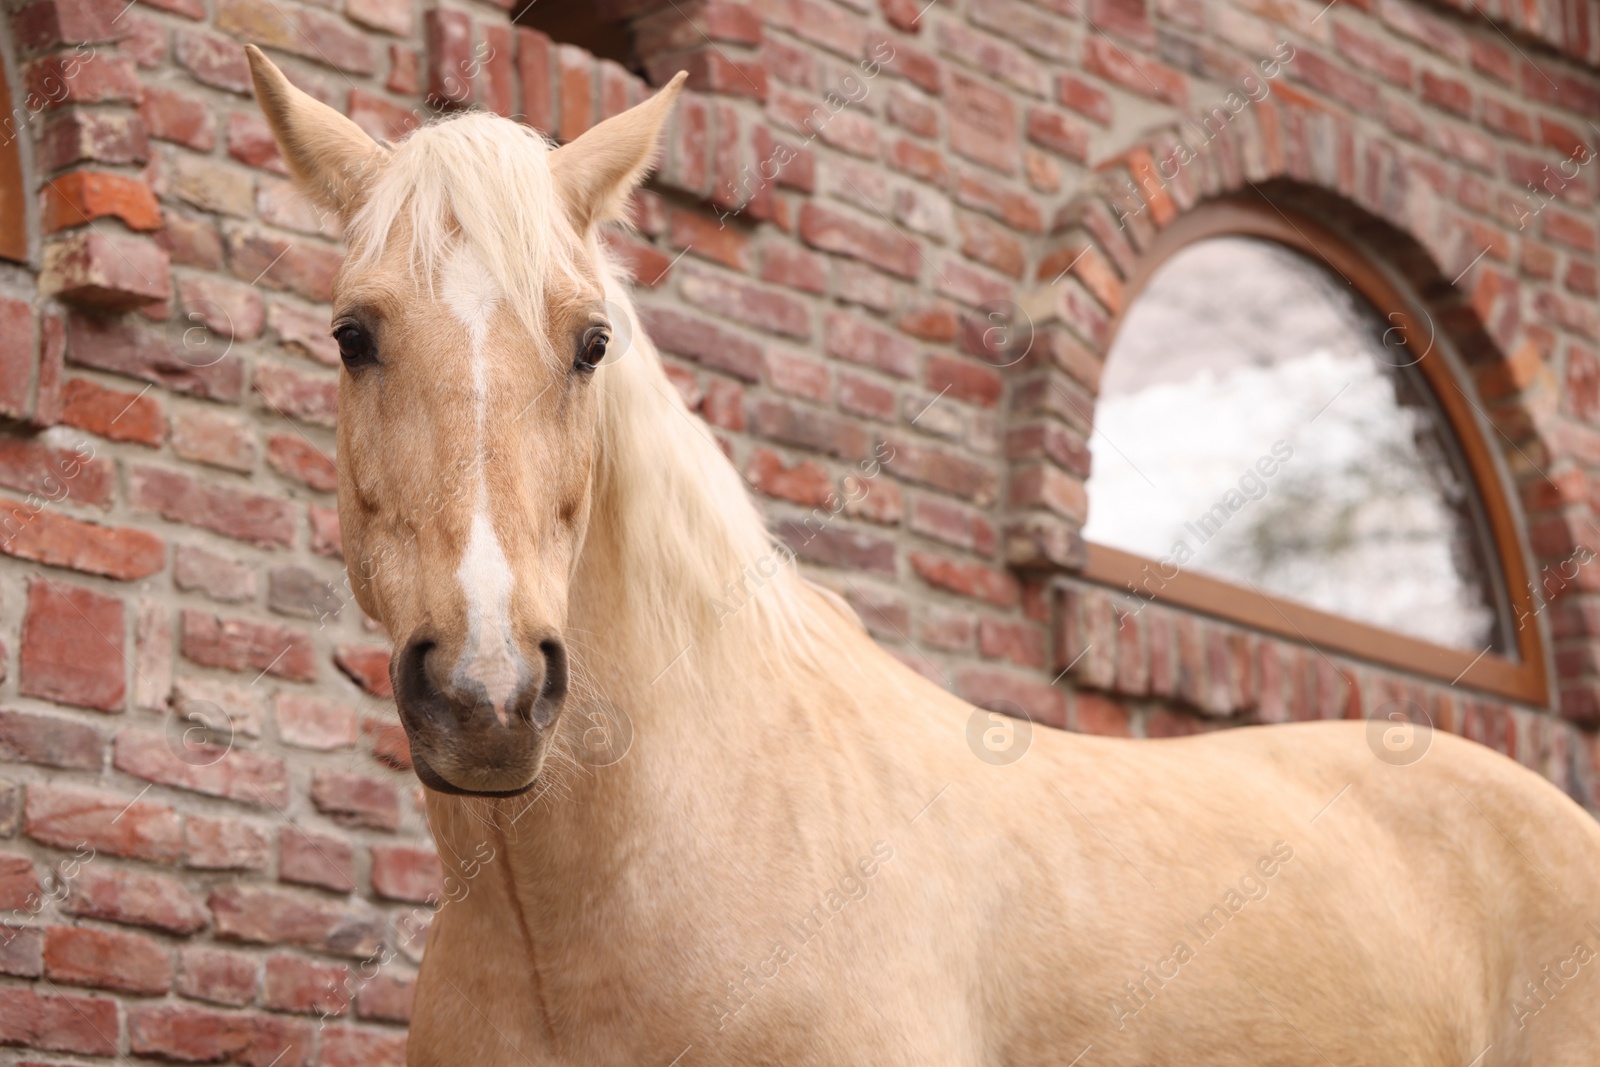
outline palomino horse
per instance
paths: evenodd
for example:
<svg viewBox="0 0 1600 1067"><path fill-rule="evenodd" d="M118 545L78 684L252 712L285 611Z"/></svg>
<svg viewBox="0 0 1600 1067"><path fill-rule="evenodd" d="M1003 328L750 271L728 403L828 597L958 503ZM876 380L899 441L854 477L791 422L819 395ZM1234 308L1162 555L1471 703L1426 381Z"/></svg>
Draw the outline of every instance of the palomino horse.
<svg viewBox="0 0 1600 1067"><path fill-rule="evenodd" d="M418 984L408 1057L416 1065L1168 1065L1172 1064L1427 1065L1595 1064L1600 1052L1600 827L1552 785L1483 747L1442 735L1409 766L1376 758L1364 724L1328 723L1244 729L1176 741L1126 741L1037 729L1024 759L1004 767L976 757L967 737L975 710L882 652L836 599L806 584L774 545L735 470L668 380L596 238L646 171L680 82L557 149L514 122L473 113L422 128L391 149L296 89L253 49L255 87L283 153L306 192L344 218L350 253L337 283L332 327L341 350L338 505L358 603L396 637L393 683L445 868L465 891L436 915ZM631 730L631 748L593 759L595 720Z"/></svg>

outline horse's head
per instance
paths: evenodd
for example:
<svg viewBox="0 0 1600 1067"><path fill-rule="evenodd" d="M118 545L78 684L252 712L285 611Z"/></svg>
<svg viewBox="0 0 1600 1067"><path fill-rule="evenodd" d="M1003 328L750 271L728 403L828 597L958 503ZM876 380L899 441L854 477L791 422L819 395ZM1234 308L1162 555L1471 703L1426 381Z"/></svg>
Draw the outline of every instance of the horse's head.
<svg viewBox="0 0 1600 1067"><path fill-rule="evenodd" d="M424 127L393 149L375 142L350 120L294 88L254 47L249 52L257 94L284 157L305 193L344 222L350 252L334 287L332 324L343 362L339 383L338 494L347 567L356 599L395 636L392 682L420 778L440 791L506 795L527 789L538 775L569 684L565 628L568 588L589 520L599 407L593 379L614 335L628 325L609 322L594 227L616 216L648 167L681 77L653 98L554 151L532 130L479 113Z"/></svg>

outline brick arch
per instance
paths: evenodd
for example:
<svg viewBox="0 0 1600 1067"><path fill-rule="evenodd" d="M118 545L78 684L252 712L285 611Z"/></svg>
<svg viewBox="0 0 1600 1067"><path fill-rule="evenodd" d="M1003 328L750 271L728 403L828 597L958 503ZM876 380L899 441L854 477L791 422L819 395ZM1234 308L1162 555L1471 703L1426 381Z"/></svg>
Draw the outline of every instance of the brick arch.
<svg viewBox="0 0 1600 1067"><path fill-rule="evenodd" d="M1471 410L1463 425L1494 453L1492 466L1473 468L1501 521L1492 521L1516 618L1530 614L1538 626L1519 651L1547 677L1553 664L1561 711L1583 721L1599 712L1593 685L1582 680L1600 631L1600 618L1582 602L1595 581L1589 573L1539 592L1539 576L1579 555L1594 539L1591 509L1572 485L1570 458L1557 469L1552 458L1570 454L1550 360L1553 338L1523 316L1524 290L1508 261L1515 254L1516 232L1451 213L1439 192L1454 176L1451 168L1356 129L1347 119L1323 111L1265 103L1227 127L1183 166L1177 131L1164 130L1098 167L1095 181L1062 210L1032 291L1021 301L1031 348L1017 363L1007 442L1010 466L1005 546L1010 565L1039 575L1082 573L1088 554L1079 531L1087 517L1088 438L1104 359L1125 309L1157 266L1178 246L1219 232L1196 220L1231 211L1270 214L1299 229L1319 224L1410 296L1427 323L1408 313L1400 321L1412 339L1438 334L1454 373L1448 377Z"/></svg>

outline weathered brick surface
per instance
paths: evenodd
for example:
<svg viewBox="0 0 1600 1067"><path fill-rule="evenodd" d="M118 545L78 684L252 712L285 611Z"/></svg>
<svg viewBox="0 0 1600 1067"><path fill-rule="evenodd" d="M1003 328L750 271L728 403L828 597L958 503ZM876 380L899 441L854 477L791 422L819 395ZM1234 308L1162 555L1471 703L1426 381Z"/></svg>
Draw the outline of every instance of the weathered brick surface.
<svg viewBox="0 0 1600 1067"><path fill-rule="evenodd" d="M1081 581L1093 406L1107 346L1151 242L1202 199L1260 187L1362 230L1396 273L1448 294L1438 308L1514 480L1534 574L1559 565L1591 537L1600 500L1600 238L1594 121L1600 113L1600 14L1588 0L1290 3L1243 0L974 0L967 4L787 2L608 6L652 80L691 72L656 178L634 201L637 230L610 243L637 279L642 321L666 356L675 388L714 431L806 568L851 599L872 634L912 668L976 702L1082 732L1156 738L1239 724L1367 714L1397 693L1431 708L1437 725L1502 749L1594 806L1600 698L1600 582L1575 582L1543 611L1556 664L1551 708L1518 708L1438 679L1421 681ZM642 79L549 34L539 7L472 0L215 0L18 0L7 18L32 148L27 197L39 244L29 262L0 270L0 796L0 905L13 906L88 849L59 908L0 950L0 1044L78 1056L263 1064L401 1064L415 962L394 960L351 996L327 1000L324 982L371 953L395 918L437 897L441 884L389 689L388 648L348 596L335 506L337 350L327 332L341 225L296 195L251 98L242 42L262 43L304 89L391 141L439 111L471 105L518 116L564 141L644 95ZM994 338L1014 304L1031 316L1023 353ZM1198 151L1171 167L1179 134Z"/></svg>

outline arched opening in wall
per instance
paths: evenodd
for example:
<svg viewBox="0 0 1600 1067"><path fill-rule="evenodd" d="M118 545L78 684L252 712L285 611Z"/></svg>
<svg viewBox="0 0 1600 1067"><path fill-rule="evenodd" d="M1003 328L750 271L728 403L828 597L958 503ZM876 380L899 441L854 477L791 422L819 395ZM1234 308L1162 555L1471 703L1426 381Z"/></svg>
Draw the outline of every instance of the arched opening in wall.
<svg viewBox="0 0 1600 1067"><path fill-rule="evenodd" d="M1531 703L1547 701L1546 667L1516 517L1448 342L1413 292L1378 261L1341 235L1253 200L1207 205L1175 221L1141 263L1116 327L1097 401L1088 486L1087 577L1152 600L1183 606L1302 642Z"/></svg>
<svg viewBox="0 0 1600 1067"><path fill-rule="evenodd" d="M22 155L23 138L27 131L28 112L16 102L27 95L11 82L16 68L10 63L9 40L0 39L0 114L4 118L0 123L0 258L17 262L26 262L28 253L27 214L28 207ZM20 92L13 96L13 88Z"/></svg>
<svg viewBox="0 0 1600 1067"><path fill-rule="evenodd" d="M574 45L598 58L614 60L634 73L643 73L634 46L634 38L628 15L615 3L597 3L593 0L536 0L523 6L515 18L516 23L542 32L555 43Z"/></svg>

